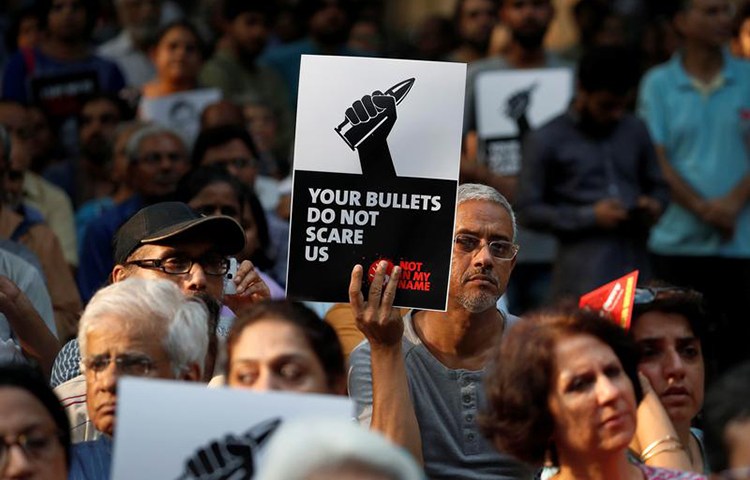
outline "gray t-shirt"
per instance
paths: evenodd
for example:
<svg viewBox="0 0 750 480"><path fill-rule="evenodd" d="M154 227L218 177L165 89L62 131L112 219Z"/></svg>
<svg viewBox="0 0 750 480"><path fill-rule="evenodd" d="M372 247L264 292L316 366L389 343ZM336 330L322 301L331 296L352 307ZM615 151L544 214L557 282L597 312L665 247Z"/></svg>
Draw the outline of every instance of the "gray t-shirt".
<svg viewBox="0 0 750 480"><path fill-rule="evenodd" d="M483 371L453 370L446 367L435 358L422 343L413 329L411 313L404 317L404 328L403 351L411 396L419 425L422 443L425 472L430 479L468 479L485 480L494 479L509 480L533 478L531 469L508 455L499 453L482 435L476 423L477 415L484 409L486 402L483 386ZM354 349L350 357L349 392L356 404L358 421L365 425L369 425L372 413L372 378L369 343L363 342ZM508 324L518 319L507 315Z"/></svg>

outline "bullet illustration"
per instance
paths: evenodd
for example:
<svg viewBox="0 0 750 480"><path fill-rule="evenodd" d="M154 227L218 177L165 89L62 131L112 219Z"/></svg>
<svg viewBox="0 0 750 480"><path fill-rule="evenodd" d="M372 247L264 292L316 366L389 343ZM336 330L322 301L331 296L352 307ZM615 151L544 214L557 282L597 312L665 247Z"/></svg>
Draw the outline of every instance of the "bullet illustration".
<svg viewBox="0 0 750 480"><path fill-rule="evenodd" d="M347 118L338 126L334 129L353 151L365 140L369 137L386 121L385 117L379 121L373 124L370 122L353 125ZM398 83L384 92L384 95L389 95L394 98L397 106L403 100L411 89L415 81L415 78L411 78Z"/></svg>

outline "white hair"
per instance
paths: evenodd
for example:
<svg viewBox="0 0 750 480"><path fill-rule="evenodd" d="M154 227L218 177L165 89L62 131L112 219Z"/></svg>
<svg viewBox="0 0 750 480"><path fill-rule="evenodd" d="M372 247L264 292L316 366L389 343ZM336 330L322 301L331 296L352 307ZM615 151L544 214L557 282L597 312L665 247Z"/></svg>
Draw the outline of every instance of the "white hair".
<svg viewBox="0 0 750 480"><path fill-rule="evenodd" d="M187 147L182 136L175 130L157 124L149 123L145 123L133 133L126 143L125 149L127 157L130 163L136 163L139 159L140 149L143 142L147 139L156 136L167 135L172 137L177 140L187 153Z"/></svg>
<svg viewBox="0 0 750 480"><path fill-rule="evenodd" d="M304 480L313 473L330 472L338 467L357 466L383 475L392 480L421 480L425 478L421 469L405 451L395 446L378 434L370 431L353 422L337 419L325 419L318 418L293 420L283 425L273 436L266 451L264 466L257 474L256 480Z"/></svg>
<svg viewBox="0 0 750 480"><path fill-rule="evenodd" d="M89 302L80 319L78 340L82 357L87 354L86 338L88 334L100 324L105 317L114 316L128 329L163 332L162 345L170 361L175 377L179 376L188 366L195 365L203 372L208 345L209 311L200 299L184 295L173 282L166 280L147 280L135 278L130 278L121 282L117 282L98 291Z"/></svg>
<svg viewBox="0 0 750 480"><path fill-rule="evenodd" d="M499 192L495 188L482 184L470 183L459 184L457 195L457 205L467 201L475 200L486 201L496 204L506 210L511 220L513 231L513 240L515 243L517 230L516 216L508 200Z"/></svg>

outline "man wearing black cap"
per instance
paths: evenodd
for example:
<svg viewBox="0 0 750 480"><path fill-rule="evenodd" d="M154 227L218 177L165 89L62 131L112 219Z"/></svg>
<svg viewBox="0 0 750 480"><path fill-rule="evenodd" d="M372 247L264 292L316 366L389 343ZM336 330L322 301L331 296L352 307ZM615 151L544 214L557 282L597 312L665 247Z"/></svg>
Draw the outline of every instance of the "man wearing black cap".
<svg viewBox="0 0 750 480"><path fill-rule="evenodd" d="M229 308L238 309L244 304L271 298L268 287L259 276L251 262L243 261L239 266L234 279L237 295L223 297L223 281L229 266L228 256L240 252L244 246L245 238L243 229L234 219L224 216L202 216L197 214L185 204L180 202L162 202L143 208L132 217L118 230L114 240L114 253L115 263L110 279L114 284L132 277L150 279L167 279L176 283L186 295L205 295L224 302ZM74 340L63 347L55 363L51 382L54 387L80 374L78 365L80 354Z"/></svg>
<svg viewBox="0 0 750 480"><path fill-rule="evenodd" d="M163 202L143 209L121 227L114 240L114 258L116 264L112 272L112 281L117 282L133 276L143 278L164 278L174 281L188 295L204 292L217 299L223 299L223 279L229 264L227 256L240 252L244 246L245 236L241 226L232 218L225 216L200 216L182 202ZM244 282L237 285L238 294L267 298L268 289L253 268L251 262L243 262L236 277Z"/></svg>

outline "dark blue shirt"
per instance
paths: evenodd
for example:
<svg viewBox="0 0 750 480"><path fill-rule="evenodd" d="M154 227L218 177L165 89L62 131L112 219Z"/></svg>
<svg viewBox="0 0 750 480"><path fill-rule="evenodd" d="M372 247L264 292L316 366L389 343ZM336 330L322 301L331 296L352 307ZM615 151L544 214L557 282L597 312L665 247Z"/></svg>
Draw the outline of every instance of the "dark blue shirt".
<svg viewBox="0 0 750 480"><path fill-rule="evenodd" d="M640 279L649 280L650 268L646 243L652 220L647 213L636 208L639 196L648 196L658 201L663 209L668 202L669 192L658 165L655 148L643 122L633 115L626 115L609 131L593 135L572 111L557 117L531 134L524 152L516 208L520 223L530 228L551 232L557 236L559 243L551 289L552 297L578 296L634 270L640 270ZM619 200L629 212L629 218L614 229L604 229L597 224L594 209L595 202L610 198Z"/></svg>
<svg viewBox="0 0 750 480"><path fill-rule="evenodd" d="M530 134L522 165L517 204L517 212L521 223L531 228L554 232L563 239L586 235L597 229L594 213L594 203L605 198L618 198L628 210L636 206L638 197L643 195L653 197L665 206L669 199L669 192L658 164L655 149L644 123L633 115L626 115L608 135L594 136L583 130L582 123L572 111L557 117Z"/></svg>
<svg viewBox="0 0 750 480"><path fill-rule="evenodd" d="M71 462L68 480L105 480L111 478L112 448L112 439L105 435L103 435L96 440L74 444L71 449Z"/></svg>
<svg viewBox="0 0 750 480"><path fill-rule="evenodd" d="M26 104L32 100L30 82L32 78L50 77L89 72L95 72L98 83L98 90L104 92L115 93L125 87L124 77L115 63L94 55L90 55L84 59L73 61L62 61L46 55L36 48L25 54L20 51L11 56L6 66L2 80L2 97Z"/></svg>
<svg viewBox="0 0 750 480"><path fill-rule="evenodd" d="M91 222L87 230L81 246L81 257L77 277L77 281L83 302L87 303L96 291L105 285L114 266L113 249L113 241L115 233L124 223L145 205L140 195L135 195L122 203L102 212L100 216Z"/></svg>

